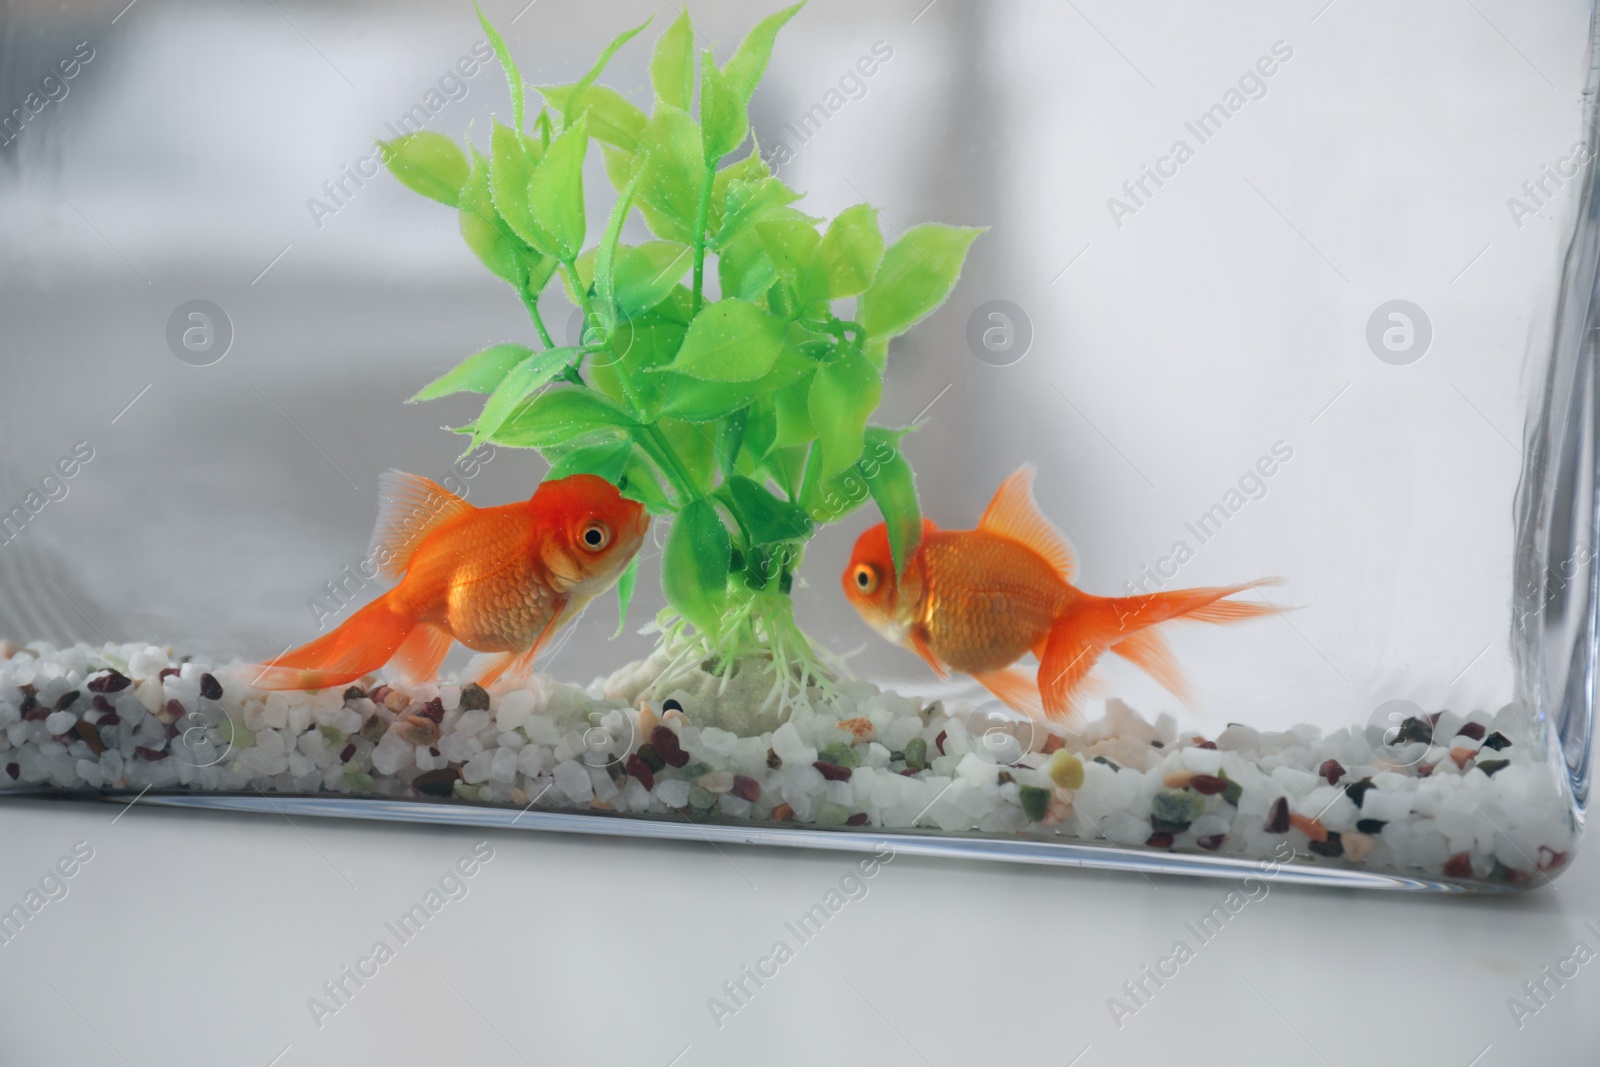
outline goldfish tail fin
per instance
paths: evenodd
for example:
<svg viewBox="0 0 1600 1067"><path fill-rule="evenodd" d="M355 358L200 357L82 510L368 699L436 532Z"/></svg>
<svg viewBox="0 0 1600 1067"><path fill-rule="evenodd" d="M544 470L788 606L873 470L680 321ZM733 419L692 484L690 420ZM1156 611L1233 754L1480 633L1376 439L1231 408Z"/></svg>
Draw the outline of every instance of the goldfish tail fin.
<svg viewBox="0 0 1600 1067"><path fill-rule="evenodd" d="M396 583L403 576L417 548L426 537L444 522L461 514L475 510L466 500L425 477L391 469L379 476L379 512L370 544L369 557L380 561L380 575Z"/></svg>
<svg viewBox="0 0 1600 1067"><path fill-rule="evenodd" d="M363 607L332 632L276 657L250 676L250 685L260 689L324 689L347 684L384 666L406 642L416 625L412 619L392 609L386 594Z"/></svg>
<svg viewBox="0 0 1600 1067"><path fill-rule="evenodd" d="M1106 646L1104 642L1096 639L1094 629L1082 611L1068 610L1056 620L1046 640L1038 672L1038 685L1045 714L1049 719L1062 720L1074 726L1082 719L1078 698L1084 693L1090 671Z"/></svg>
<svg viewBox="0 0 1600 1067"><path fill-rule="evenodd" d="M1010 668L974 674L974 679L998 699L1014 711L1036 719L1044 717L1043 701L1036 681L1024 671Z"/></svg>
<svg viewBox="0 0 1600 1067"><path fill-rule="evenodd" d="M1109 650L1138 666L1187 706L1193 706L1192 693L1165 640L1156 631L1146 630L1130 636L1111 646Z"/></svg>
<svg viewBox="0 0 1600 1067"><path fill-rule="evenodd" d="M390 663L390 674L406 686L414 686L437 677L439 668L449 651L453 640L450 634L429 624L422 624L417 626L398 648Z"/></svg>

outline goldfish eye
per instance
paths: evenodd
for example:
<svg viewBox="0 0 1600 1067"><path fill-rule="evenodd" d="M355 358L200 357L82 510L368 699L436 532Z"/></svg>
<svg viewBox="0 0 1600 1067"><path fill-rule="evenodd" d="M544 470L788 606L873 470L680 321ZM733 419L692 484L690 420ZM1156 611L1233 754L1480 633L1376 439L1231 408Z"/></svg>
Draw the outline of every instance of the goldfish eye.
<svg viewBox="0 0 1600 1067"><path fill-rule="evenodd" d="M598 551L606 547L611 539L611 531L607 525L598 521L593 521L584 526L580 535L580 540L584 548L593 551Z"/></svg>
<svg viewBox="0 0 1600 1067"><path fill-rule="evenodd" d="M858 589L863 593L871 594L877 590L880 578L877 569L869 564L860 564L855 568L853 579Z"/></svg>

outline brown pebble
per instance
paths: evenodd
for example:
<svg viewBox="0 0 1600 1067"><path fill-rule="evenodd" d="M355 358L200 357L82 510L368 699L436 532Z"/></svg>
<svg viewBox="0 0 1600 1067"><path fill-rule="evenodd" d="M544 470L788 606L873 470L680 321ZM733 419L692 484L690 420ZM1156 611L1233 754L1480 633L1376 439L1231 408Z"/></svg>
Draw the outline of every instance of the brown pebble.
<svg viewBox="0 0 1600 1067"><path fill-rule="evenodd" d="M100 736L96 725L83 720L78 720L73 727L76 736L86 742L95 755L100 755L107 749Z"/></svg>
<svg viewBox="0 0 1600 1067"><path fill-rule="evenodd" d="M87 682L86 687L90 692L99 693L119 692L132 684L131 679L114 670L110 670L105 674L92 678Z"/></svg>
<svg viewBox="0 0 1600 1067"><path fill-rule="evenodd" d="M181 669L174 667L162 668L158 675L158 681L163 682L169 677L181 676Z"/></svg>
<svg viewBox="0 0 1600 1067"><path fill-rule="evenodd" d="M14 780L20 779L20 765L14 761L6 765L6 773Z"/></svg>
<svg viewBox="0 0 1600 1067"><path fill-rule="evenodd" d="M766 762L769 769L777 769L782 767L783 762L773 749L769 748L767 754Z"/></svg>
<svg viewBox="0 0 1600 1067"><path fill-rule="evenodd" d="M34 706L24 711L23 717L25 721L42 721L47 718L52 712L50 708L46 706L35 704Z"/></svg>
<svg viewBox="0 0 1600 1067"><path fill-rule="evenodd" d="M625 765L626 773L637 780L647 791L653 789L654 783L654 774L649 764L636 753L628 755Z"/></svg>
<svg viewBox="0 0 1600 1067"><path fill-rule="evenodd" d="M383 706L396 713L404 712L411 702L409 695L397 690L392 689L386 695L383 701Z"/></svg>
<svg viewBox="0 0 1600 1067"><path fill-rule="evenodd" d="M1465 879L1473 877L1473 872L1470 854L1466 852L1460 852L1449 857L1444 866L1443 871L1444 876L1452 878Z"/></svg>
<svg viewBox="0 0 1600 1067"><path fill-rule="evenodd" d="M1539 850L1539 860L1537 864L1538 870L1542 872L1548 872L1560 867L1566 863L1569 855L1567 851L1557 851L1546 846L1541 846Z"/></svg>
<svg viewBox="0 0 1600 1067"><path fill-rule="evenodd" d="M1197 748L1208 750L1217 750L1217 745L1213 742L1205 739L1196 735L1192 740Z"/></svg>
<svg viewBox="0 0 1600 1067"><path fill-rule="evenodd" d="M1290 828L1290 816L1287 798L1279 797L1274 802L1270 810L1269 815L1264 827L1265 832L1277 834L1286 833Z"/></svg>
<svg viewBox="0 0 1600 1067"><path fill-rule="evenodd" d="M731 791L733 795L752 803L758 801L762 792L761 785L755 780L745 775L735 775Z"/></svg>
<svg viewBox="0 0 1600 1067"><path fill-rule="evenodd" d="M1040 751L1046 755L1050 755L1064 746L1066 742L1059 735L1052 733L1047 735Z"/></svg>
<svg viewBox="0 0 1600 1067"><path fill-rule="evenodd" d="M395 724L395 731L400 738L410 744L421 746L434 746L440 739L440 726L432 720L424 716L408 716Z"/></svg>
<svg viewBox="0 0 1600 1067"><path fill-rule="evenodd" d="M1345 768L1335 759L1328 759L1321 766L1318 773L1331 785L1336 785L1343 776L1347 773Z"/></svg>
<svg viewBox="0 0 1600 1067"><path fill-rule="evenodd" d="M202 697L213 701L220 700L224 692L223 688L216 678L210 673L204 673L201 678L200 685L200 693Z"/></svg>
<svg viewBox="0 0 1600 1067"><path fill-rule="evenodd" d="M92 705L95 710L104 713L111 713L114 711L113 707L105 697L97 694L93 699Z"/></svg>
<svg viewBox="0 0 1600 1067"><path fill-rule="evenodd" d="M464 710L488 710L490 705L489 695L485 689L476 683L470 683L462 688L459 706Z"/></svg>
<svg viewBox="0 0 1600 1067"><path fill-rule="evenodd" d="M1196 843L1198 847L1210 851L1215 851L1219 850L1226 840L1227 834L1217 834L1197 838Z"/></svg>
<svg viewBox="0 0 1600 1067"><path fill-rule="evenodd" d="M156 750L141 746L135 748L135 753L142 759L149 761L157 761L166 758L168 752Z"/></svg>
<svg viewBox="0 0 1600 1067"><path fill-rule="evenodd" d="M442 698L436 697L426 703L421 713L422 714L436 723L441 723L444 716L444 711Z"/></svg>
<svg viewBox="0 0 1600 1067"><path fill-rule="evenodd" d="M682 748L677 734L668 726L662 725L651 732L650 742L662 760L668 765L680 768L687 765L690 757Z"/></svg>
<svg viewBox="0 0 1600 1067"><path fill-rule="evenodd" d="M769 817L773 821L786 821L792 818L794 813L792 807L787 803L781 803L772 809Z"/></svg>
<svg viewBox="0 0 1600 1067"><path fill-rule="evenodd" d="M1435 764L1418 764L1416 768L1416 777L1421 778L1430 777L1435 767Z"/></svg>
<svg viewBox="0 0 1600 1067"><path fill-rule="evenodd" d="M1189 784L1190 788L1203 795L1216 795L1225 791L1229 783L1223 778L1206 774L1195 774Z"/></svg>
<svg viewBox="0 0 1600 1067"><path fill-rule="evenodd" d="M189 713L179 699L174 698L167 701L163 708L165 717L157 716L164 722L172 722L185 717Z"/></svg>
<svg viewBox="0 0 1600 1067"><path fill-rule="evenodd" d="M935 744L940 755L945 755L944 743L948 735L947 732L942 730L935 738Z"/></svg>
<svg viewBox="0 0 1600 1067"><path fill-rule="evenodd" d="M114 711L108 711L100 715L96 725L99 726L113 726L120 725L122 721L119 715Z"/></svg>
<svg viewBox="0 0 1600 1067"><path fill-rule="evenodd" d="M825 779L832 781L848 781L852 776L853 772L851 768L835 764L822 760L813 761L813 766L822 774Z"/></svg>
<svg viewBox="0 0 1600 1067"><path fill-rule="evenodd" d="M1477 753L1473 750L1462 747L1456 747L1449 750L1448 755L1458 768L1463 768L1468 761L1472 760Z"/></svg>
<svg viewBox="0 0 1600 1067"><path fill-rule="evenodd" d="M357 747L353 742L346 745L339 755L339 759L341 763L347 763L353 757L357 750Z"/></svg>
<svg viewBox="0 0 1600 1067"><path fill-rule="evenodd" d="M1192 772L1185 770L1174 770L1166 773L1163 778L1163 786L1169 789L1187 789L1196 775Z"/></svg>
<svg viewBox="0 0 1600 1067"><path fill-rule="evenodd" d="M1473 740L1482 741L1486 734L1486 728L1483 724L1474 722L1469 722L1464 724L1457 732L1457 736L1465 736Z"/></svg>
<svg viewBox="0 0 1600 1067"><path fill-rule="evenodd" d="M850 826L860 826L866 824L868 820L868 813L864 812L859 812L851 815L846 819L845 825Z"/></svg>
<svg viewBox="0 0 1600 1067"><path fill-rule="evenodd" d="M382 704L391 691L391 687L387 685L379 685L368 692L368 698L376 704ZM465 689L462 696L465 697Z"/></svg>
<svg viewBox="0 0 1600 1067"><path fill-rule="evenodd" d="M67 710L74 704L81 694L78 690L73 690L63 694L56 701L54 705L54 710L58 711Z"/></svg>
<svg viewBox="0 0 1600 1067"><path fill-rule="evenodd" d="M1155 832L1145 842L1146 846L1160 848L1167 848L1172 846L1174 842L1174 834L1167 832Z"/></svg>
<svg viewBox="0 0 1600 1067"><path fill-rule="evenodd" d="M411 783L413 789L426 795L441 797L450 796L453 792L455 782L459 780L459 770L455 768L442 768L418 774Z"/></svg>

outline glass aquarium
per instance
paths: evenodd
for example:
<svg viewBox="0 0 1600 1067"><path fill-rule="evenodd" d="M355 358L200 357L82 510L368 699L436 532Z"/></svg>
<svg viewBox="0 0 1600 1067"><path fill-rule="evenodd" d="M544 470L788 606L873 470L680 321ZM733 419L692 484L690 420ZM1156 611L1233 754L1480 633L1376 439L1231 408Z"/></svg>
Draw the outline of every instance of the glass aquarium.
<svg viewBox="0 0 1600 1067"><path fill-rule="evenodd" d="M1583 825L1597 664L1595 25L1589 4L1346 6L827 2L777 9L708 0L681 12L633 2L192 5L145 0L122 7L11 5L0 18L0 354L0 787L9 802L88 800L859 850L1410 889L1501 890L1539 886L1569 865Z"/></svg>

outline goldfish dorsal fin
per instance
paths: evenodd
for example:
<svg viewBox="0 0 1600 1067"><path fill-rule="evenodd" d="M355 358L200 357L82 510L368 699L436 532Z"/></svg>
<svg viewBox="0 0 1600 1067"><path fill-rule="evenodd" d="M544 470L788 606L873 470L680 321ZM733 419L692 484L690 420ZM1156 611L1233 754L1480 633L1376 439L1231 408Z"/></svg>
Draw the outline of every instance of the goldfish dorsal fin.
<svg viewBox="0 0 1600 1067"><path fill-rule="evenodd" d="M1075 553L1067 539L1040 511L1032 493L1035 470L1032 464L1025 464L1004 481L978 523L979 530L1015 541L1029 548L1045 559L1063 580L1071 581L1076 569Z"/></svg>
<svg viewBox="0 0 1600 1067"><path fill-rule="evenodd" d="M391 581L398 581L404 574L414 553L423 539L441 524L449 519L475 509L462 498L424 477L390 468L379 477L379 512L369 548L369 557L378 562L379 574Z"/></svg>

